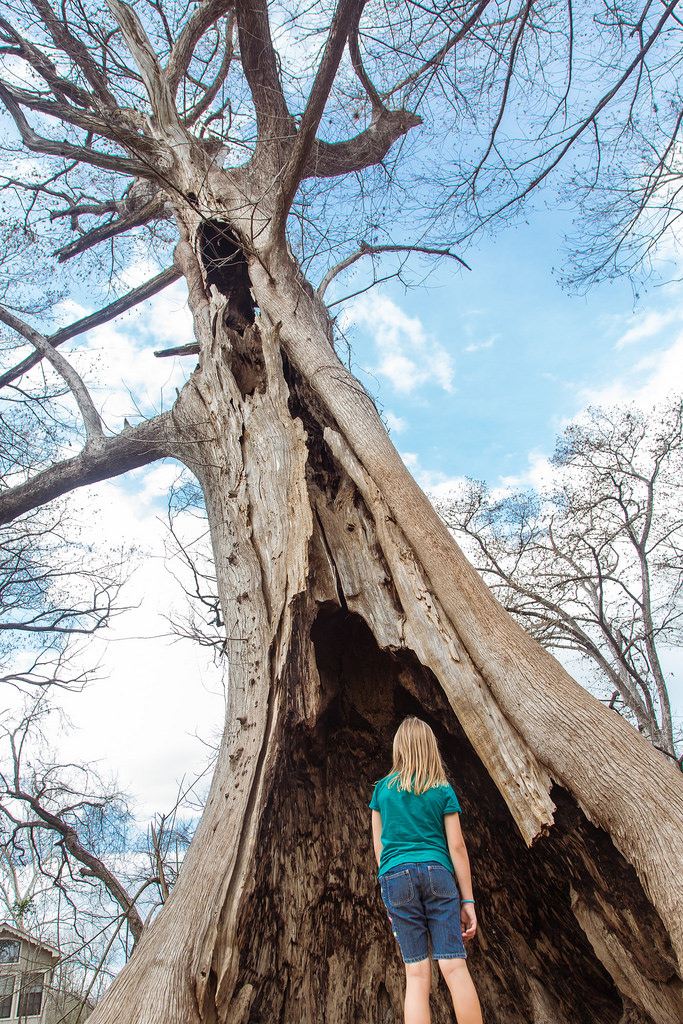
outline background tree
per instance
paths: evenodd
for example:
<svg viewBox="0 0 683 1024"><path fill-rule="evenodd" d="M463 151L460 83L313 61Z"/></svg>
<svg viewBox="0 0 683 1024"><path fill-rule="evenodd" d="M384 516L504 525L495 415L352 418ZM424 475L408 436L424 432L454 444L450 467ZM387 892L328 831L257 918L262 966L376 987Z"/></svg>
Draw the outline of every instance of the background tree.
<svg viewBox="0 0 683 1024"><path fill-rule="evenodd" d="M663 649L680 645L683 613L683 431L681 399L646 414L635 408L591 409L560 436L552 463L555 470L552 487L541 493L533 491L496 496L484 483L470 482L438 506L450 529L464 539L473 562L502 603L540 643L552 650L579 652L590 661L603 688L608 687L610 706L622 712L664 753L675 760L674 726L662 657Z"/></svg>
<svg viewBox="0 0 683 1024"><path fill-rule="evenodd" d="M65 501L51 503L49 510L37 509L0 528L0 681L24 693L54 686L77 688L84 686L95 673L86 668L85 651L89 639L103 631L117 611L122 611L120 591L131 569L132 552L107 552L104 548L96 555L77 542L78 519L68 511Z"/></svg>
<svg viewBox="0 0 683 1024"><path fill-rule="evenodd" d="M54 988L79 993L84 999L95 1000L130 956L155 910L165 902L174 884L197 819L192 804L199 780L183 788L171 810L159 814L142 830L114 782L100 777L94 765L57 763L54 749L44 735L47 719L60 715L43 692L17 721L3 723L0 768L0 816L1 826L0 897L7 919L58 948L61 954Z"/></svg>
<svg viewBox="0 0 683 1024"><path fill-rule="evenodd" d="M204 0L187 8L108 0L107 6L23 0L4 9L2 101L11 120L6 200L31 241L35 267L81 255L87 273L119 271L136 253L121 236L148 237L160 259L174 242L174 267L151 278L146 293L181 273L187 282L195 336L182 350L200 358L170 409L116 431L107 426L83 379L58 345L140 298L140 289L47 337L47 317L19 315L31 306L9 284L0 320L31 348L1 378L6 387L46 363L45 382L69 392L66 415L78 416L83 447L75 456L59 432L60 459L32 474L21 464L0 499L0 516L6 522L75 488L170 456L185 464L201 485L209 522L230 672L226 728L204 813L172 893L91 1019L128 1022L396 1019L402 978L375 891L365 796L387 762L393 730L404 713L415 710L433 723L458 782L479 873L482 937L472 963L490 1021L680 1020L683 925L680 918L683 802L680 772L584 690L504 612L466 561L389 441L374 404L339 359L323 294L333 273L389 247L400 261L414 238L392 237L388 225L405 223L425 174L418 157L394 164L421 121L461 136L466 185L479 226L492 212L512 212L583 139L601 138L603 111L614 135L651 115L650 82L667 97L679 56L674 5L583 8L578 32L573 4L464 2L431 9L420 4L269 7L261 0ZM468 210L446 166L439 224L419 247L454 257L437 236ZM529 115L529 162L506 159L505 114L522 96ZM485 177L489 158L504 163L510 188ZM47 426L55 406L37 395L40 423ZM447 1004L438 994L434 1019L447 1020ZM16 151L35 154L18 174ZM604 47L609 73L594 60ZM303 271L322 281L316 293Z"/></svg>

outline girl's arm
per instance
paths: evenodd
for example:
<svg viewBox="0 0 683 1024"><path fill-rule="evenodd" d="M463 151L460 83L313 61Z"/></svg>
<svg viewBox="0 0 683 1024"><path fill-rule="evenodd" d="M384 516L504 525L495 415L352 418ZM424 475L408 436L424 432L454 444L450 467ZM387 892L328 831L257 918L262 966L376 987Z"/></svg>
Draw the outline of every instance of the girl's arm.
<svg viewBox="0 0 683 1024"><path fill-rule="evenodd" d="M381 832L382 834L382 823L380 811L374 810L372 812L372 829L374 850L378 866L379 866L382 849Z"/></svg>
<svg viewBox="0 0 683 1024"><path fill-rule="evenodd" d="M470 864L460 824L460 815L456 813L444 814L445 833L450 856L454 867L456 877L462 900L473 900L473 895ZM463 939L469 939L473 937L476 931L477 923L474 902L461 903L461 920L463 928Z"/></svg>

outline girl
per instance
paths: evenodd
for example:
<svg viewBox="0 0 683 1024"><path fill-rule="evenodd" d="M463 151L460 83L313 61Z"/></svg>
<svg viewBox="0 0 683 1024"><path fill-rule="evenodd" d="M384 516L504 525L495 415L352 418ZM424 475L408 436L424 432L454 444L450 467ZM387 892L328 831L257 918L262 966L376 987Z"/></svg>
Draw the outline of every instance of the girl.
<svg viewBox="0 0 683 1024"><path fill-rule="evenodd" d="M429 998L431 978L428 938L451 995L458 1024L483 1024L479 1002L466 962L463 941L473 938L477 928L469 861L460 826L460 804L446 777L434 733L426 723L412 716L401 722L394 739L392 772L376 784L371 801L373 838L383 898L406 968L405 1024L430 1024ZM453 872L462 895L460 900Z"/></svg>

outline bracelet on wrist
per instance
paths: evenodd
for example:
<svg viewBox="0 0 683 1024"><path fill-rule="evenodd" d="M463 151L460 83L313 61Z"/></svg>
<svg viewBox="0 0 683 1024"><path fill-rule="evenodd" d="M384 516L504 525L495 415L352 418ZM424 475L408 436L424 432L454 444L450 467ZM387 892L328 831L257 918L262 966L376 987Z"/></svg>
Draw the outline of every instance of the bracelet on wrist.
<svg viewBox="0 0 683 1024"><path fill-rule="evenodd" d="M465 900L461 900L461 904L469 903L471 904L475 904L475 900L473 899L463 899Z"/></svg>

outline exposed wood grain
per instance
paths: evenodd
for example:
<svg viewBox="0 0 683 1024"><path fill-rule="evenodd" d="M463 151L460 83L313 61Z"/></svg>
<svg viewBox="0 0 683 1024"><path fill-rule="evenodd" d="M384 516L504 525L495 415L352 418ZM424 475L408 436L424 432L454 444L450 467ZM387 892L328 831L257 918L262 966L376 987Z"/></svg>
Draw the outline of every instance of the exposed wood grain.
<svg viewBox="0 0 683 1024"><path fill-rule="evenodd" d="M358 489L371 513L378 545L386 562L389 577L396 591L399 606L382 612L375 607L364 609L375 594L387 595L387 588L372 588L342 579L346 601L351 609L363 615L372 626L381 644L383 633L376 631L375 623L387 620L403 624L400 646L414 651L422 664L430 668L439 680L466 734L502 793L527 843L531 842L553 822L554 805L548 794L553 782L518 733L502 714L487 685L472 663L456 632L429 588L426 578L390 513L388 506L339 435L328 429L325 433L325 440ZM357 576L368 577L366 563L357 564L357 530L368 533L371 524L360 521L354 531L354 543L336 543L337 565L350 565ZM352 493L346 507L340 506L339 511L347 533L360 517ZM324 526L324 509L318 509Z"/></svg>

